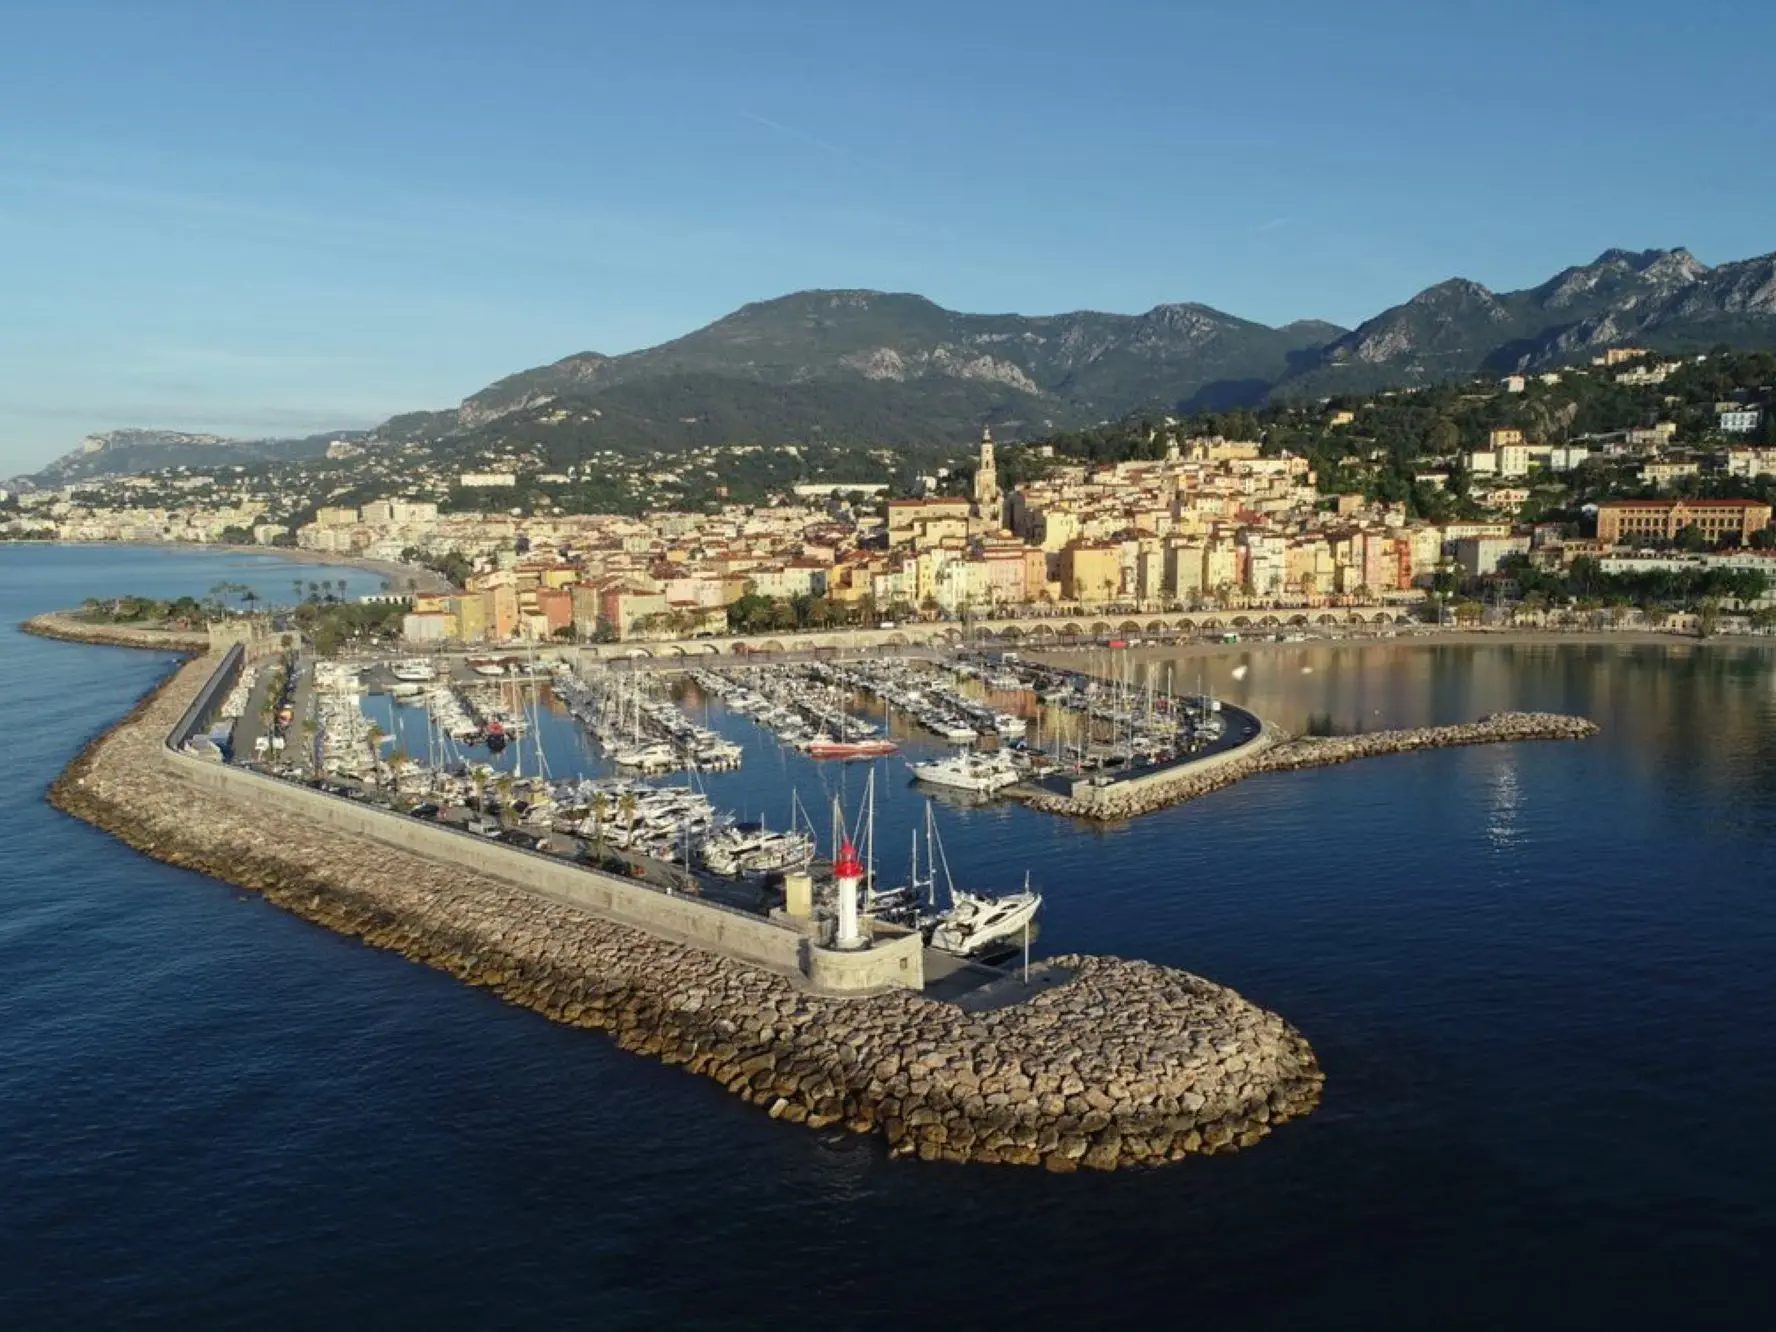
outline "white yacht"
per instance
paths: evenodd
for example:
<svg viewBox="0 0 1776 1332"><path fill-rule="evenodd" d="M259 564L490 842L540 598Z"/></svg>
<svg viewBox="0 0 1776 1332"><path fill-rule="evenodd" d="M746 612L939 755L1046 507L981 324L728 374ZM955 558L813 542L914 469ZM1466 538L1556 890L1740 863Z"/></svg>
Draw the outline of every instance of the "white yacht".
<svg viewBox="0 0 1776 1332"><path fill-rule="evenodd" d="M952 906L936 920L928 940L932 947L961 956L977 955L995 947L1001 948L1018 943L1041 908L1042 896L1029 889L1027 877L1023 891L996 897L951 889Z"/></svg>
<svg viewBox="0 0 1776 1332"><path fill-rule="evenodd" d="M1026 939L1043 902L1041 895L1031 890L1027 873L1023 890L999 897L956 890L929 802L925 813L928 871L921 877L916 831L913 840L911 889L913 898L924 897L928 907L917 920L929 946L964 958L1013 948ZM937 910L937 884L940 866L949 903L947 909Z"/></svg>
<svg viewBox="0 0 1776 1332"><path fill-rule="evenodd" d="M422 684L432 681L436 674L432 666L424 660L414 658L395 662L390 668L391 675L398 681Z"/></svg>
<svg viewBox="0 0 1776 1332"><path fill-rule="evenodd" d="M1007 756L964 752L928 762L908 765L915 779L928 784L991 794L1015 784L1020 777Z"/></svg>

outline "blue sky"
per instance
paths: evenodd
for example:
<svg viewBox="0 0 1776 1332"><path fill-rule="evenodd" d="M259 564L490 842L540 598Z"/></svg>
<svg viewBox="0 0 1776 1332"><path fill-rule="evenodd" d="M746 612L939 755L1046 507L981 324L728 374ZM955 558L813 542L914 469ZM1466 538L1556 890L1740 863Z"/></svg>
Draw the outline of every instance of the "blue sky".
<svg viewBox="0 0 1776 1332"><path fill-rule="evenodd" d="M790 0L512 0L508 4L61 0L5 7L0 77L0 476L39 465L95 430L133 424L262 436L372 423L398 410L449 405L500 375L584 349L618 353L686 332L747 301L821 285L918 291L954 308L983 311L1138 310L1190 299L1271 323L1316 316L1351 324L1452 274L1507 290L1609 248L1686 245L1709 263L1776 250L1776 111L1741 58L1776 41L1776 7L1727 0L1380 3L908 0L890 6Z"/></svg>

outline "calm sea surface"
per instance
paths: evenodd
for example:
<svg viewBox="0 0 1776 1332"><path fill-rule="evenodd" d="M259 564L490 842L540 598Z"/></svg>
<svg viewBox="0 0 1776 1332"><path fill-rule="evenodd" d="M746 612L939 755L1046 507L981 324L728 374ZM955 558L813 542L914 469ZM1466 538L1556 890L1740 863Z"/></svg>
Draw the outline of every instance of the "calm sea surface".
<svg viewBox="0 0 1776 1332"><path fill-rule="evenodd" d="M0 1327L907 1327L1453 1328L1742 1326L1767 1320L1776 1242L1776 761L1776 656L1754 648L1299 647L1175 669L1296 729L1345 730L1468 718L1509 706L1583 711L1606 728L1594 742L1441 752L1258 780L1124 828L1094 831L1004 805L939 811L957 879L1008 888L1030 871L1048 899L1043 950L1121 952L1201 972L1283 1013L1314 1041L1329 1077L1324 1108L1245 1153L1148 1173L1089 1176L887 1162L873 1143L774 1123L716 1088L304 923L224 885L144 859L41 802L58 768L170 667L167 657L33 640L9 628L27 615L104 593L201 593L223 578L287 597L292 579L350 578L353 592L374 590L372 575L238 557L152 550L0 547L0 725L9 742L0 833ZM745 722L711 709L712 721L749 744L745 769L709 780L719 802L785 822L793 787L824 828L823 801L843 786L855 806L863 773L785 755ZM922 807L897 762L878 765L880 858L895 866ZM558 774L596 766L564 721L544 717L545 749Z"/></svg>

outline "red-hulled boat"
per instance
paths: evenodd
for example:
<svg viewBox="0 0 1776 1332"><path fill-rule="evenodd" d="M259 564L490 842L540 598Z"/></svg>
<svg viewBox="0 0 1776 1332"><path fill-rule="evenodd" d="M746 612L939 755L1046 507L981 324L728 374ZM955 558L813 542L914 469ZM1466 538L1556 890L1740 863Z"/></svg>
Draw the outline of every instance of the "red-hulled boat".
<svg viewBox="0 0 1776 1332"><path fill-rule="evenodd" d="M841 759L874 758L898 753L898 745L890 740L871 738L872 739L844 740L818 739L809 746L808 753L815 759Z"/></svg>

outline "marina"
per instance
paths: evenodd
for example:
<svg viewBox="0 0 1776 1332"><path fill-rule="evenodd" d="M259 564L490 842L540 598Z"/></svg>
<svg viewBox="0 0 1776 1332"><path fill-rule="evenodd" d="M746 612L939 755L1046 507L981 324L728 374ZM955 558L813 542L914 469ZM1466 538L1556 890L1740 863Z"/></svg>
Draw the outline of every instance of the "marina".
<svg viewBox="0 0 1776 1332"><path fill-rule="evenodd" d="M1027 762L1014 767L1010 748L985 754L911 737L911 761L901 762L901 741L887 738L893 712L852 679L830 671L754 668L734 672L634 673L578 668L562 655L527 660L521 677L495 680L476 664L422 659L280 662L273 670L305 683L306 718L282 708L269 732L280 749L230 747L233 757L289 780L518 847L762 915L786 909L798 874L815 918L836 920L841 910L836 865L846 842L866 849L858 909L864 921L918 932L930 948L935 976L951 992L967 975L942 960L1024 963L1040 933L1041 894L1027 881L957 888L947 872L937 875L938 816L918 790L992 795L1031 771ZM915 854L905 878L874 850L910 838ZM772 769L776 799L761 799L759 782L735 775L743 767ZM922 874L917 850L923 837L928 861Z"/></svg>

